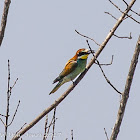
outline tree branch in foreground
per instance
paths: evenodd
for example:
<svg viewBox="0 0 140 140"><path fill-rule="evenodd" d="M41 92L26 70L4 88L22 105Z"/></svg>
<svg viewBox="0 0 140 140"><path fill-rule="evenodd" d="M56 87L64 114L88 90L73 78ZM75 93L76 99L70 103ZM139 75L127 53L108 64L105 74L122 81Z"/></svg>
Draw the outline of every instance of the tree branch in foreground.
<svg viewBox="0 0 140 140"><path fill-rule="evenodd" d="M56 100L55 101L54 103L47 108L37 117L30 123L18 133L16 133L18 134L11 139L13 140L17 140L25 133L30 129L37 123L47 114L52 110L60 103L66 98L66 97L75 87L81 80L85 75L90 68L93 64L95 62L95 58L93 57L87 66L84 72L81 74L80 75L70 87ZM95 57L97 58L104 48L110 39L114 34L114 33L117 29L119 25L123 22L123 20L127 14L130 10L133 5L136 1L137 0L132 0L129 5L127 9L127 10L124 11L121 16L116 23L107 36L96 53L95 52Z"/></svg>
<svg viewBox="0 0 140 140"><path fill-rule="evenodd" d="M137 43L133 57L131 61L131 66L130 64L129 72L127 78L125 87L124 91L122 95L122 98L120 102L120 106L119 108L116 122L111 135L110 140L116 140L119 132L120 130L120 128L124 114L128 98L129 98L129 93L131 86L134 74L138 60L139 55L140 51L140 35Z"/></svg>
<svg viewBox="0 0 140 140"><path fill-rule="evenodd" d="M1 46L3 39L5 31L7 20L7 19L9 8L11 1L12 0L5 0L4 3L4 8L2 17L1 21L0 34L0 46Z"/></svg>

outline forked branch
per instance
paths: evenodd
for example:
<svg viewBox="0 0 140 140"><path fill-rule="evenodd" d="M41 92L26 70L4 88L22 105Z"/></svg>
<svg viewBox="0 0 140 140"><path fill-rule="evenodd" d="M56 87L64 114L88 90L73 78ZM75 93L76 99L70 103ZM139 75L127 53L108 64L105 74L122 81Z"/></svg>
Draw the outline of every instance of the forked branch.
<svg viewBox="0 0 140 140"><path fill-rule="evenodd" d="M110 81L110 79L109 81L103 70L99 62L92 51L92 50L88 42L88 40L86 40L89 48L91 51L93 55L94 58L95 56L96 61L95 61L99 67L103 75L107 82L114 90L120 94L123 94L121 92L117 90L117 89Z"/></svg>

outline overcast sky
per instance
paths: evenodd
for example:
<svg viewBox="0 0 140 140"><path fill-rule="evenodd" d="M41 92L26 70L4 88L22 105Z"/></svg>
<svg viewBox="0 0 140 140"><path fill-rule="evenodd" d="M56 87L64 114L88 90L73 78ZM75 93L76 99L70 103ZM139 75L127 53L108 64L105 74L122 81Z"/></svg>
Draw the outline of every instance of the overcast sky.
<svg viewBox="0 0 140 140"><path fill-rule="evenodd" d="M6 106L7 78L7 61L10 60L11 72L11 86L18 76L19 79L12 92L10 103L10 115L12 116L19 100L21 101L21 103L15 119L9 130L9 135L11 135L17 131L25 123L29 123L38 116L41 112L55 101L69 86L71 82L64 85L55 93L49 96L49 93L55 85L52 84L53 80L57 77L64 67L65 63L72 57L79 48L87 48L86 39L78 35L75 31L75 29L84 34L95 39L98 43L102 43L107 35L114 25L116 21L110 16L104 13L106 11L112 13L115 17L119 18L122 14L107 1L97 0L99 1L87 0L61 0L57 1L35 0L12 0L10 7L5 35L0 51L0 113L4 114ZM97 65L93 65L84 78L68 96L57 108L56 115L57 117L55 133L56 131L56 140L65 140L66 138L71 139L71 128L74 132L74 140L105 140L106 138L104 131L105 127L109 137L115 123L120 99L120 95L113 90L106 82L98 66ZM112 66L104 66L103 68L107 76L117 89L123 92L130 64L138 37L140 33L140 25L130 19L126 19L116 31L117 36L129 36L130 31L132 34L133 40L124 39L120 39L113 37L100 55L99 59L100 63L109 63L111 60L111 56L114 55L114 60ZM140 109L139 111L140 101L139 87L140 79L140 63L138 63L133 82L130 92L130 96L125 113L124 118L118 138L118 140L136 140L140 139L139 127L140 123ZM40 122L31 129L23 136L23 140L42 140L42 136L44 133L44 129L45 117ZM140 11L140 1L138 0L133 7L133 10ZM125 8L125 4L120 0L116 3L123 11ZM89 40L92 49L97 50L98 46L93 42ZM0 18L3 10L3 0L0 0ZM0 138L4 131L2 123L0 121ZM131 13L136 19L140 21L140 18ZM88 62L93 57L89 56ZM51 114L49 114L49 121L51 118ZM49 135L49 140L52 138Z"/></svg>

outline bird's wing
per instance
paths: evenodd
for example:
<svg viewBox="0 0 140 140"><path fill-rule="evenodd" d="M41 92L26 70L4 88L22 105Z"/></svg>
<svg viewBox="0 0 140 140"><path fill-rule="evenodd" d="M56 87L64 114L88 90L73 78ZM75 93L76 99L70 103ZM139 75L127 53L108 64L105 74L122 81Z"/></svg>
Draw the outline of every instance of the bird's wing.
<svg viewBox="0 0 140 140"><path fill-rule="evenodd" d="M77 66L77 61L73 60L70 59L66 64L64 69L63 70L59 75L53 82L53 83L57 83L55 82L59 81L64 77L73 71L74 71Z"/></svg>
<svg viewBox="0 0 140 140"><path fill-rule="evenodd" d="M69 60L66 64L64 69L63 70L60 74L60 75L58 76L63 77L69 74L73 71L74 71L77 66L77 61L71 60Z"/></svg>

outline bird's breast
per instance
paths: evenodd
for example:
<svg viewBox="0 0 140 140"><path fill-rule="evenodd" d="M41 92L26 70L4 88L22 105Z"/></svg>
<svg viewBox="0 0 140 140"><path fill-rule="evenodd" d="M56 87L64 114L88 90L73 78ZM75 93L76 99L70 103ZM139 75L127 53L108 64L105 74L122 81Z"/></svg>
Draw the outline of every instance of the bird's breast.
<svg viewBox="0 0 140 140"><path fill-rule="evenodd" d="M77 65L78 64L74 71L73 71L62 79L66 82L68 82L74 79L81 73L85 70L87 61L87 59L81 59L77 61Z"/></svg>

